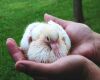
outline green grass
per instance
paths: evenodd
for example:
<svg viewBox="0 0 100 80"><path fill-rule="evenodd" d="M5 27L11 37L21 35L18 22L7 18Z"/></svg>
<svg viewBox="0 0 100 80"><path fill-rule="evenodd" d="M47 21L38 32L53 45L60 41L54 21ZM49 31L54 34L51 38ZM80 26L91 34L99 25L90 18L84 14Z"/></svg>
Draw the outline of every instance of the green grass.
<svg viewBox="0 0 100 80"><path fill-rule="evenodd" d="M6 46L6 39L10 37L14 38L17 42L19 44L21 38L24 30L26 26L27 25L35 21L41 21L45 20L43 18L44 13L48 13L63 19L69 20L73 20L72 0L0 0L0 80L30 80L32 79L28 76L24 74L20 73L15 70L14 63L8 53ZM100 32L100 0L84 0L84 13L86 21L87 24L90 25L93 30L97 32Z"/></svg>

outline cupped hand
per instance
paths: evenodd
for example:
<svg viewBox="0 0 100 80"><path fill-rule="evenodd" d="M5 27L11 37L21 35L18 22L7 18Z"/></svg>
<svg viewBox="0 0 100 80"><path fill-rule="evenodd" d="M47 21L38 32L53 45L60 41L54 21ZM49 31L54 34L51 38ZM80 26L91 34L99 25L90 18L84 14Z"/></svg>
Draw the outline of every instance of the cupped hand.
<svg viewBox="0 0 100 80"><path fill-rule="evenodd" d="M98 58L97 53L99 53L100 51L99 51L95 48L99 46L97 46L95 41L98 39L98 35L94 32L87 26L85 24L77 23L75 22L62 20L52 16L46 14L44 17L45 21L47 21L52 20L61 25L65 29L69 36L71 40L72 44L71 53L69 54L73 54L60 59L53 63L49 64L37 63L30 61L28 61L24 54L17 45L15 41L12 39L7 39L7 46L10 54L16 63L16 69L29 75L35 78L35 80L78 80L88 80L100 80L100 77L97 75L100 75L100 72L99 67L97 67L94 63L89 60L85 58L86 57L92 60L96 62L100 61L100 56L98 60L97 58L96 60L96 56ZM73 55L75 54L80 54L78 55ZM83 56L79 56L79 55L83 55ZM96 37L97 39L95 39ZM83 57L84 55L85 57Z"/></svg>
<svg viewBox="0 0 100 80"><path fill-rule="evenodd" d="M14 40L10 38L11 39L7 39L7 46L10 53L10 54L16 63L16 65L15 65L17 70L18 70L25 73L26 74L32 77L34 77L34 80L100 80L99 74L100 76L100 70L98 66L89 60L82 56L76 55L70 55L62 58L53 63L49 64L37 63L32 61L28 61L27 59L20 49L17 45L15 41Z"/></svg>
<svg viewBox="0 0 100 80"><path fill-rule="evenodd" d="M75 54L82 55L90 59L96 63L100 63L100 54L99 54L100 52L100 45L99 47L100 42L100 35L91 30L87 25L80 23L69 21L60 19L50 15L46 14L45 13L44 18L47 23L50 19L51 20L57 23L63 27L66 32L69 36L71 40L72 44L71 50L70 54ZM99 48L99 50L97 50L98 48Z"/></svg>
<svg viewBox="0 0 100 80"><path fill-rule="evenodd" d="M19 60L16 64L16 69L29 75L35 79L36 80L100 80L100 70L98 66L86 58L82 56L76 55L69 55L71 56L64 57L58 60L53 63L49 64L42 63L38 63L31 61L24 60L20 61Z"/></svg>

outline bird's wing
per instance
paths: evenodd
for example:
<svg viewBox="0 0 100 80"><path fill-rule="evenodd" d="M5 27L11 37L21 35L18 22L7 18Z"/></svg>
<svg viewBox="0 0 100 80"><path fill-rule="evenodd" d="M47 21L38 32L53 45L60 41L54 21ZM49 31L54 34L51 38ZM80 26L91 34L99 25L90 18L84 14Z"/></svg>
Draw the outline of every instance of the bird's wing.
<svg viewBox="0 0 100 80"><path fill-rule="evenodd" d="M29 47L29 40L31 36L32 38L31 33L31 32L37 25L41 24L37 22L38 23L34 23L30 24L27 26L22 38L20 44L21 49L25 51L27 51Z"/></svg>
<svg viewBox="0 0 100 80"><path fill-rule="evenodd" d="M53 25L50 27L56 28L58 31L60 36L64 38L65 40L65 42L68 47L69 50L71 46L71 41L68 35L65 31L61 26L61 25L58 24L50 20L48 23L48 24Z"/></svg>
<svg viewBox="0 0 100 80"><path fill-rule="evenodd" d="M32 35L31 33L32 37L32 40L36 40L39 39L40 35L42 35L43 31L45 28L46 24L41 22L42 23L38 23L40 24L32 30Z"/></svg>

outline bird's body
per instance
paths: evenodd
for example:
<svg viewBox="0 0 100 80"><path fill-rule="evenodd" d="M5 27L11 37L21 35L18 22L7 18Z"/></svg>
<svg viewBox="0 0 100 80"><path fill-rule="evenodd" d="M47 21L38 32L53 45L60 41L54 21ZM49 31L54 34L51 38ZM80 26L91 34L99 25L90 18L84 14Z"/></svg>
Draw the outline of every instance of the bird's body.
<svg viewBox="0 0 100 80"><path fill-rule="evenodd" d="M33 61L45 63L49 63L53 62L58 59L67 55L69 50L71 46L71 43L69 38L67 34L60 25L59 25L52 21L47 22L49 23L40 23L38 22L30 24L26 29L22 39L21 42L20 47L21 45L22 50L27 54L28 59Z"/></svg>

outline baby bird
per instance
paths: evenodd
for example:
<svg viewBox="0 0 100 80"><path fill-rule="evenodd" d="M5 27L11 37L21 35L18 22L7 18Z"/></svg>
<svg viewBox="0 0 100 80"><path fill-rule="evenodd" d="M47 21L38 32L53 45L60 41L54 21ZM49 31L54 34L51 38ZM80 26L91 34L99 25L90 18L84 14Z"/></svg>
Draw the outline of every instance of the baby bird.
<svg viewBox="0 0 100 80"><path fill-rule="evenodd" d="M21 48L27 56L29 60L30 60L42 63L51 63L62 57L66 56L68 53L71 47L71 42L69 37L62 27L58 24L52 21L47 22L49 23L37 22L33 23L29 25L28 26L25 31L20 43L20 46Z"/></svg>

